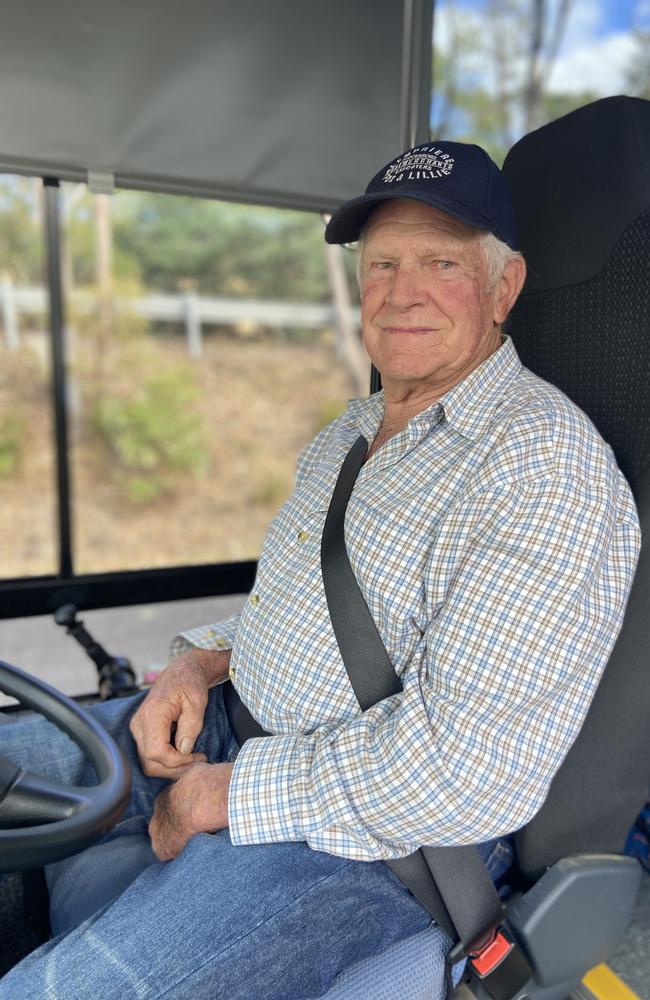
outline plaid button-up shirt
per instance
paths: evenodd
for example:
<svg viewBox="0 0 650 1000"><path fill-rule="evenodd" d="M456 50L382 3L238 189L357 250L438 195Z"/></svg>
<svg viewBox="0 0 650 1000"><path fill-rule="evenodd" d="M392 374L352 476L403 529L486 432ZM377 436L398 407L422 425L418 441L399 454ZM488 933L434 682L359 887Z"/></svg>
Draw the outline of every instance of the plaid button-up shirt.
<svg viewBox="0 0 650 1000"><path fill-rule="evenodd" d="M262 551L254 589L240 617L177 637L173 649L231 647L234 683L251 712L273 736L247 742L237 757L229 797L230 833L235 844L305 840L312 848L366 861L404 856L420 846L476 843L513 831L528 821L541 806L553 776L577 734L619 629L639 550L639 526L633 498L611 452L585 415L560 392L523 367L508 337L498 351L435 404L417 415L364 464L348 504L345 531L350 562L404 690L361 713L343 664L329 618L320 569L320 540L326 512L342 460L360 432L371 442L379 429L384 407L382 392L355 402L305 449L299 460L295 491L273 520Z"/></svg>

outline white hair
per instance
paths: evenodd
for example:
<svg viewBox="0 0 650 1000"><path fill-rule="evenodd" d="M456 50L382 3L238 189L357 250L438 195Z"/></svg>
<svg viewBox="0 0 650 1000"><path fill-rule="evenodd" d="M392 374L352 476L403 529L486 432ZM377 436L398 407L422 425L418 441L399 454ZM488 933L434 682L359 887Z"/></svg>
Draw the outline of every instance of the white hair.
<svg viewBox="0 0 650 1000"><path fill-rule="evenodd" d="M508 263L512 260L523 257L520 252L514 250L504 242L498 239L493 233L473 228L473 233L484 253L487 269L489 288L493 289L503 274ZM366 227L361 232L356 246L357 260L357 281L361 288L361 270L362 256Z"/></svg>
<svg viewBox="0 0 650 1000"><path fill-rule="evenodd" d="M509 245L499 239L492 232L481 231L478 240L484 252L487 265L489 287L493 288L502 276L509 262L518 258L522 258L522 254L518 251L513 250Z"/></svg>

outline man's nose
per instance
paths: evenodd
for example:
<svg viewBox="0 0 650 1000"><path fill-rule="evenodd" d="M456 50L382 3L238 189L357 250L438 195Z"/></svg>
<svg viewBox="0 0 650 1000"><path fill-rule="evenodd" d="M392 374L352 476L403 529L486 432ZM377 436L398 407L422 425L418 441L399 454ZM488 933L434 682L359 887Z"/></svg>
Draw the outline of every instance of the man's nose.
<svg viewBox="0 0 650 1000"><path fill-rule="evenodd" d="M425 297L423 285L412 268L401 267L396 269L393 275L386 298L390 304L401 308L405 308L422 303Z"/></svg>

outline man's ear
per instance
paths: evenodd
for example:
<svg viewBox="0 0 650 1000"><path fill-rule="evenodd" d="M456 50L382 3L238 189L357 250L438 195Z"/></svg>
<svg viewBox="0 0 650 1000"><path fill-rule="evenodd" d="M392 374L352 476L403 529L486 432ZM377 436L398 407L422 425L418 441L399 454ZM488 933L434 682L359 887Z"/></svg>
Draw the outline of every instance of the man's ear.
<svg viewBox="0 0 650 1000"><path fill-rule="evenodd" d="M526 265L523 257L519 256L511 259L506 265L502 275L497 284L495 292L493 320L497 324L503 323L514 305L523 287L526 276Z"/></svg>

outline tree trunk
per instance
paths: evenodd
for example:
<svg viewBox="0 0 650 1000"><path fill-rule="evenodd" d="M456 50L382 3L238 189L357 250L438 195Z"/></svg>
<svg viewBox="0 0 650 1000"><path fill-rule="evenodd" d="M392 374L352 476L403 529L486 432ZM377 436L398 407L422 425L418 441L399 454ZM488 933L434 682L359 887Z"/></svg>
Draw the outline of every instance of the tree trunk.
<svg viewBox="0 0 650 1000"><path fill-rule="evenodd" d="M343 251L341 246L326 244L326 255L330 285L337 321L337 338L341 356L353 382L357 395L366 396L369 390L370 376L370 364L359 338L353 316L346 273L342 256Z"/></svg>

